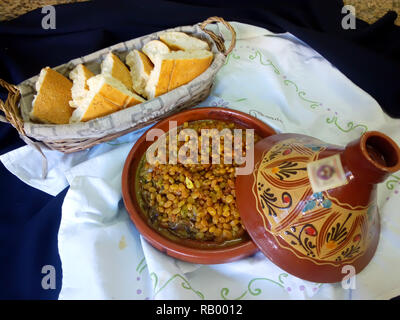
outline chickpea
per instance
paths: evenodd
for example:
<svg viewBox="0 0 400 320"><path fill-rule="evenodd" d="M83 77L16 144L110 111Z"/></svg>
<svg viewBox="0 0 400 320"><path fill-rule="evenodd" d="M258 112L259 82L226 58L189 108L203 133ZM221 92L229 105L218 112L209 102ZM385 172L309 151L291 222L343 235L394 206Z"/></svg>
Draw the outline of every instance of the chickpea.
<svg viewBox="0 0 400 320"><path fill-rule="evenodd" d="M163 208L168 208L172 205L172 201L171 200L167 200L169 201L165 202L163 206L165 207Z"/></svg>
<svg viewBox="0 0 400 320"><path fill-rule="evenodd" d="M207 207L207 209L208 213L212 216L215 216L216 214L216 210L212 207Z"/></svg>
<svg viewBox="0 0 400 320"><path fill-rule="evenodd" d="M172 201L176 199L176 196L174 194L170 193L168 193L167 196L168 199Z"/></svg>
<svg viewBox="0 0 400 320"><path fill-rule="evenodd" d="M233 238L232 233L229 231L224 229L223 232L223 237L229 240Z"/></svg>
<svg viewBox="0 0 400 320"><path fill-rule="evenodd" d="M225 241L240 237L245 233L245 228L241 221L236 205L235 174L235 167L239 166L234 161L234 154L245 155L246 145L233 149L226 149L224 145L224 138L222 137L218 146L210 142L208 147L210 160L213 154L220 160L220 164L201 164L201 157L197 156L198 164L189 163L183 164L150 164L145 161L139 174L141 193L144 201L152 208L151 212L157 213L153 218L157 219L161 227L168 228L173 224L185 223L185 230L182 237L200 240ZM211 120L200 120L202 121L184 122L181 128L189 128L195 130L200 136L202 129L213 129L222 130L227 128L231 130L235 128L235 124ZM169 158L168 144L167 149L163 148L158 150L159 155L164 154ZM183 145L183 141L177 141L176 151ZM228 156L229 163L224 163L224 155ZM201 138L198 147L202 151ZM245 142L245 132L241 139ZM260 138L255 134L255 142ZM167 135L167 144L170 139Z"/></svg>
<svg viewBox="0 0 400 320"><path fill-rule="evenodd" d="M225 202L229 204L233 201L233 196L232 195L228 195L225 199Z"/></svg>
<svg viewBox="0 0 400 320"><path fill-rule="evenodd" d="M178 207L182 207L185 203L185 202L186 201L182 200L178 202Z"/></svg>

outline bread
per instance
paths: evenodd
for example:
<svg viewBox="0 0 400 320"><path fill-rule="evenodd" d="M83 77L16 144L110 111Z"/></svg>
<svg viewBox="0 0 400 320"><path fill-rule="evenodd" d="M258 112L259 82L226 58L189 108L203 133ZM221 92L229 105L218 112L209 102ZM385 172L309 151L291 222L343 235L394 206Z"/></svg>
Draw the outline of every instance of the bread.
<svg viewBox="0 0 400 320"><path fill-rule="evenodd" d="M208 69L211 64L213 59L213 55L210 51L204 50L197 50L189 52L178 51L174 52L167 56L168 59L174 59L174 67L172 71L168 88L168 92L176 88L189 82L201 74Z"/></svg>
<svg viewBox="0 0 400 320"><path fill-rule="evenodd" d="M111 102L123 108L128 107L141 103L145 101L142 97L130 91L118 80L108 75L103 74L99 74L91 78L87 81L90 91L91 92L96 92L98 93Z"/></svg>
<svg viewBox="0 0 400 320"><path fill-rule="evenodd" d="M87 84L88 79L94 76L94 74L82 64L78 64L69 74L69 78L73 81L73 85L71 91L72 99L69 103L71 107L75 108L79 105L81 100L84 99L88 92L89 92L89 88Z"/></svg>
<svg viewBox="0 0 400 320"><path fill-rule="evenodd" d="M168 53L159 56L158 61L155 65L151 73L145 89L145 95L149 100L174 89L191 81L205 71L210 65L213 59L213 55L210 51L204 50L195 50L193 51L175 51Z"/></svg>
<svg viewBox="0 0 400 320"><path fill-rule="evenodd" d="M74 111L69 123L84 122L96 118L104 116L127 107L129 107L145 101L144 99L130 91L118 80L108 75L103 74L99 74L87 80L89 91L85 97L85 98L79 101L78 108Z"/></svg>
<svg viewBox="0 0 400 320"><path fill-rule="evenodd" d="M158 63L158 62L160 55L165 54L170 52L170 50L168 46L162 42L158 40L152 40L145 44L142 49L143 52L151 61L154 64Z"/></svg>
<svg viewBox="0 0 400 320"><path fill-rule="evenodd" d="M80 122L84 122L100 117L105 116L114 112L122 109L122 106L119 106L111 102L98 93L93 91L88 93L84 98L80 100L79 105L75 110L72 115L69 122L72 123Z"/></svg>
<svg viewBox="0 0 400 320"><path fill-rule="evenodd" d="M209 46L207 42L191 36L187 35L186 33L180 32L170 31L172 32L165 32L160 35L160 40L166 44L172 50L182 50L186 51L195 50L209 50Z"/></svg>
<svg viewBox="0 0 400 320"><path fill-rule="evenodd" d="M123 62L113 53L109 53L104 59L101 64L101 73L112 77L118 80L129 90L133 90L132 85L132 79L129 70Z"/></svg>
<svg viewBox="0 0 400 320"><path fill-rule="evenodd" d="M151 72L154 67L153 63L150 60L146 55L141 52L137 50L131 50L126 57L126 62L130 69L132 80L133 88L135 92L142 95L144 94L144 90L148 80Z"/></svg>
<svg viewBox="0 0 400 320"><path fill-rule="evenodd" d="M45 123L58 124L68 124L74 108L70 107L69 102L72 98L71 94L72 82L68 79L56 71L48 67L41 69L39 77L36 83L36 90L37 92L32 103L32 109L30 113L30 118L32 121Z"/></svg>
<svg viewBox="0 0 400 320"><path fill-rule="evenodd" d="M205 71L211 64L213 57L206 42L181 32L165 32L160 35L161 40L152 40L143 46L142 51L134 49L125 57L130 69L113 53L108 53L101 63L101 74L97 75L93 73L82 64L78 65L70 72L69 76L73 83L62 75L48 67L42 69L36 85L37 93L34 98L30 115L31 120L44 123L63 124L88 121L146 101L138 93L150 99L159 96L191 81Z"/></svg>

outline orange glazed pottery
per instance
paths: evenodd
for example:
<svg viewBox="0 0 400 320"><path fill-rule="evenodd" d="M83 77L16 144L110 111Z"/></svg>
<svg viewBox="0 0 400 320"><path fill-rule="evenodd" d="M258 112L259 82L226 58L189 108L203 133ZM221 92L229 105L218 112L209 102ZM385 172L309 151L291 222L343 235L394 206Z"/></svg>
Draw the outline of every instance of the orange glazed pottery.
<svg viewBox="0 0 400 320"><path fill-rule="evenodd" d="M255 145L255 168L252 174L237 177L236 182L237 205L246 229L261 251L274 263L292 275L314 282L340 282L348 272L341 273L345 265L353 266L356 273L360 272L371 260L377 248L380 231L380 222L376 199L376 185L386 179L389 174L400 170L400 149L390 137L378 132L367 132L360 138L350 143L344 148L326 143L314 138L297 134L279 134L263 139Z"/></svg>

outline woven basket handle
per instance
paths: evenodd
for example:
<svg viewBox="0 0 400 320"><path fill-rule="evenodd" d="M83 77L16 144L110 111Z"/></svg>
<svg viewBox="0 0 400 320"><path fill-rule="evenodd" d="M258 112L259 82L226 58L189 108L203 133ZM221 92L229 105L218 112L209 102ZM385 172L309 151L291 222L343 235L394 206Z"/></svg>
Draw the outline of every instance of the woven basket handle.
<svg viewBox="0 0 400 320"><path fill-rule="evenodd" d="M210 36L216 44L218 50L226 56L234 49L236 42L236 33L233 27L227 22L223 19L224 18L213 16L215 17L211 17L204 21L200 24L200 28L205 32L210 35ZM231 32L232 36L230 47L226 50L224 43L224 39L220 36L211 31L206 29L207 24L214 23L215 22L220 22Z"/></svg>
<svg viewBox="0 0 400 320"><path fill-rule="evenodd" d="M5 102L0 99L0 110L4 112L4 117L0 117L1 122L7 122L14 126L21 135L25 135L23 127L23 121L20 115L18 105L21 97L20 92L17 86L10 84L4 80L0 79L0 86L4 88L8 91L8 96Z"/></svg>
<svg viewBox="0 0 400 320"><path fill-rule="evenodd" d="M10 123L19 133L22 140L27 144L33 147L41 154L42 158L42 178L45 179L47 175L48 167L47 159L40 146L37 142L32 141L26 134L23 128L23 121L19 111L18 105L20 100L21 96L20 92L17 86L10 84L4 80L0 79L0 87L5 88L8 92L8 96L5 102L0 99L0 110L3 111L5 116L0 116L0 121Z"/></svg>

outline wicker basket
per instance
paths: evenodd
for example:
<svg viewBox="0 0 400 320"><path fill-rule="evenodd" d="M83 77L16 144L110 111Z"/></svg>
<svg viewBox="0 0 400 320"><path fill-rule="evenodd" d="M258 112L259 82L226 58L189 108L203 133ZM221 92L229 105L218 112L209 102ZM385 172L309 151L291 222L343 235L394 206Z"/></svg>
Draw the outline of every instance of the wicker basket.
<svg viewBox="0 0 400 320"><path fill-rule="evenodd" d="M228 54L233 50L236 40L236 34L231 25L219 17L211 17L200 24L167 30L181 31L192 34L208 42L214 54L214 59L210 67L201 75L187 84L171 91L161 96L136 106L119 111L107 116L82 123L63 125L39 124L30 122L26 111L31 105L33 97L35 93L34 86L38 76L26 80L17 86L0 79L0 85L8 90L8 96L6 102L0 101L0 108L4 113L5 117L1 116L0 120L8 122L15 127L24 141L33 146L41 152L40 147L41 142L52 149L67 153L76 152L113 139L148 125L174 113L193 106L207 98L217 72L223 65ZM140 49L144 43L153 39L157 39L159 32L153 34L121 43L74 60L53 69L67 76L72 69L79 63L83 63L88 66L92 66L92 70L98 68L104 55L111 51L123 59L127 52L135 48ZM233 34L229 49L225 49L223 37L206 29L207 24L221 22Z"/></svg>

